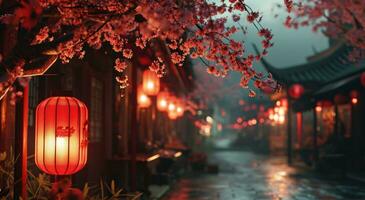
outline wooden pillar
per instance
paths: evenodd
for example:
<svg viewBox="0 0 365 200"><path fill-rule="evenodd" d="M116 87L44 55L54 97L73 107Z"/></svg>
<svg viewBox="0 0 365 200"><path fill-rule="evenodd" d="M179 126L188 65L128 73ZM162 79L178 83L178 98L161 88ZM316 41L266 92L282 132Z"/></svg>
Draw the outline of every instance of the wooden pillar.
<svg viewBox="0 0 365 200"><path fill-rule="evenodd" d="M335 121L334 128L334 132L336 135L337 138L339 135L339 130L340 132L338 125L339 127L339 119L338 106L336 102L335 107Z"/></svg>
<svg viewBox="0 0 365 200"><path fill-rule="evenodd" d="M287 162L290 166L292 163L292 132L291 127L292 117L291 112L292 108L291 107L291 102L289 98L288 100L287 117Z"/></svg>
<svg viewBox="0 0 365 200"><path fill-rule="evenodd" d="M15 155L17 159L14 168L14 199L21 199L26 200L27 198L26 182L27 178L27 146L28 116L28 93L29 89L27 84L24 88L18 83L16 83L16 87L18 91L23 91L23 98L21 98L16 101L15 110Z"/></svg>
<svg viewBox="0 0 365 200"><path fill-rule="evenodd" d="M297 134L297 141L300 149L303 145L303 114L301 112L297 112L299 113L296 113L296 126L297 130L296 128Z"/></svg>
<svg viewBox="0 0 365 200"><path fill-rule="evenodd" d="M313 158L314 162L317 162L318 160L318 143L317 139L318 135L318 129L317 125L318 127L317 120L317 112L315 106L313 109Z"/></svg>
<svg viewBox="0 0 365 200"><path fill-rule="evenodd" d="M130 138L129 147L130 162L129 167L130 188L132 192L136 191L136 183L137 173L136 164L137 152L136 147L137 149L138 128L137 114L138 110L137 106L137 68L136 66L132 66L131 81L131 102L130 100L131 111L130 115L131 119Z"/></svg>
<svg viewBox="0 0 365 200"><path fill-rule="evenodd" d="M355 126L355 112L356 104L351 103L351 114L350 118L351 118L350 126L350 130L351 136L350 134L351 139L354 139L356 136L356 129L354 128Z"/></svg>

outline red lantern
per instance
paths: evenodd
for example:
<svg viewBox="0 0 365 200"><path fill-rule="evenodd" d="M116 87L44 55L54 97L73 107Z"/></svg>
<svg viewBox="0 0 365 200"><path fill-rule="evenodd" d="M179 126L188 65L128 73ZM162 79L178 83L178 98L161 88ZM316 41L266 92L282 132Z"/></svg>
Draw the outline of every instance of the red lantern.
<svg viewBox="0 0 365 200"><path fill-rule="evenodd" d="M185 111L184 105L180 102L178 104L177 102L176 111L178 117L184 116L183 115Z"/></svg>
<svg viewBox="0 0 365 200"><path fill-rule="evenodd" d="M162 112L167 111L168 105L168 100L169 96L168 92L160 92L157 96L157 109Z"/></svg>
<svg viewBox="0 0 365 200"><path fill-rule="evenodd" d="M178 116L177 111L177 107L175 98L171 97L173 98L170 98L168 106L168 117L172 120L178 119L177 118Z"/></svg>
<svg viewBox="0 0 365 200"><path fill-rule="evenodd" d="M147 108L151 105L151 101L149 97L147 96L141 88L140 86L137 90L138 106L141 108Z"/></svg>
<svg viewBox="0 0 365 200"><path fill-rule="evenodd" d="M358 98L357 97L353 97L351 100L351 103L355 105L356 104L358 103Z"/></svg>
<svg viewBox="0 0 365 200"><path fill-rule="evenodd" d="M358 91L354 90L353 89L350 93L351 101L352 104L357 104L358 102L358 98L359 94Z"/></svg>
<svg viewBox="0 0 365 200"><path fill-rule="evenodd" d="M303 95L304 91L304 87L302 85L298 84L293 84L289 89L288 94L289 92L290 97L295 98L293 99L298 99Z"/></svg>
<svg viewBox="0 0 365 200"><path fill-rule="evenodd" d="M39 104L36 110L35 139L35 162L38 167L39 168L46 173L56 175L68 175L76 173L84 167L87 161L88 131L88 112L85 104L73 97L52 97L45 100Z"/></svg>
<svg viewBox="0 0 365 200"><path fill-rule="evenodd" d="M149 70L147 70L143 72L143 90L146 95L157 95L160 89L160 80L156 73Z"/></svg>

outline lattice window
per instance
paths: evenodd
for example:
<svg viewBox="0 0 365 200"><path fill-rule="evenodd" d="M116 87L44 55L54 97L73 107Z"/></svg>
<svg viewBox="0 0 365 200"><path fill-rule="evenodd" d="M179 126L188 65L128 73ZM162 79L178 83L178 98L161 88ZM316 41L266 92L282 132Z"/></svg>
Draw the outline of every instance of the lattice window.
<svg viewBox="0 0 365 200"><path fill-rule="evenodd" d="M103 123L103 99L104 95L103 82L93 77L91 80L91 99L89 113L89 138L91 142L95 142L99 141L102 137Z"/></svg>

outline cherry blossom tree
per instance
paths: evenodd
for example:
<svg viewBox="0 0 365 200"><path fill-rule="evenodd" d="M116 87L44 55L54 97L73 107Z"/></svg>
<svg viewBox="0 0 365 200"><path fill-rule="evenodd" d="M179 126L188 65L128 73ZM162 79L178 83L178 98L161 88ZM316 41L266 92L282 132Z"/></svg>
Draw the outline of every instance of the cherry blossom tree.
<svg viewBox="0 0 365 200"><path fill-rule="evenodd" d="M1 23L11 27L17 38L16 43L8 55L2 55L0 61L1 67L6 70L6 75L0 78L0 97L8 90L17 78L31 76L44 73L59 58L64 64L75 58L84 58L86 46L99 50L103 45L109 45L120 56L115 61L115 69L118 73L116 80L122 89L128 85L128 77L123 73L127 67L127 60L132 58L134 54L133 49L137 47L143 49L147 47L155 40L163 40L170 49L172 62L180 67L186 58L199 59L207 66L207 72L218 77L226 77L231 70L242 74L241 86L247 88L250 81L254 80L257 87L272 85L273 82L270 77L257 73L253 67L254 62L267 54L269 49L273 44L271 40L273 36L269 29L264 27L260 23L262 16L259 12L253 10L242 0L235 0L223 1L217 3L206 0L58 0L20 0L7 2L7 6L1 13ZM233 34L246 34L247 27L253 27L262 41L260 54L256 55L246 52L245 41L231 39ZM150 65L150 69L160 76L164 76L166 69L162 59L158 57ZM42 57L43 64L30 70L25 70L24 66L32 63ZM235 21L233 25L227 22L231 20Z"/></svg>
<svg viewBox="0 0 365 200"><path fill-rule="evenodd" d="M288 27L297 28L301 26L307 26L312 25L314 31L321 30L328 36L335 39L343 39L354 48L349 58L354 61L365 57L365 1L361 0L302 0L294 3L292 0L284 0L287 11L291 14L286 18L285 25Z"/></svg>

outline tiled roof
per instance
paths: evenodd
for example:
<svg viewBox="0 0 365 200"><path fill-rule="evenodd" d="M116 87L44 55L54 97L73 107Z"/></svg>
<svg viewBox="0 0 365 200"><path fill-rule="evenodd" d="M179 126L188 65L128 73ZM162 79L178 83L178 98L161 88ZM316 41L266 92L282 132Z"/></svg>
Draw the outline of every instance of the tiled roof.
<svg viewBox="0 0 365 200"><path fill-rule="evenodd" d="M285 86L289 86L292 84L298 83L301 84L308 89L317 89L322 86L332 83L361 72L365 70L365 61L360 62L356 63L351 62L348 58L349 53L351 52L351 48L348 47L341 43L342 44L331 47L327 52L331 52L321 56L317 56L315 60L311 60L304 64L293 66L285 68L279 68L272 65L267 61L263 58L262 62L265 67L273 76L278 82Z"/></svg>

